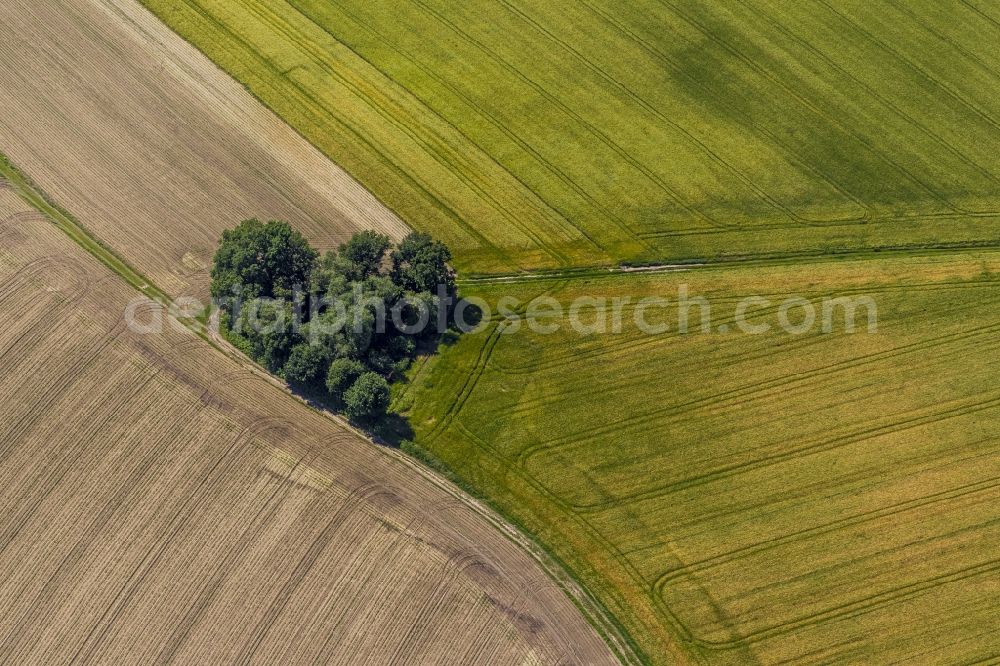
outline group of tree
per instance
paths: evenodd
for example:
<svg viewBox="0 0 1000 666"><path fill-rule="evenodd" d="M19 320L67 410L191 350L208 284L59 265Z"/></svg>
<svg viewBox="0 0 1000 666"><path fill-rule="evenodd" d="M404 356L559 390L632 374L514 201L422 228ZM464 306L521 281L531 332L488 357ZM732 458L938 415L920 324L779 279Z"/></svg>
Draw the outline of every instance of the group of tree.
<svg viewBox="0 0 1000 666"><path fill-rule="evenodd" d="M395 246L389 237L372 231L359 232L340 247L321 256L286 222L249 220L224 233L213 263L211 293L221 312L222 329L229 340L271 371L306 393L321 396L353 420L374 425L388 412L391 380L410 365L421 343L438 337L450 323L455 293L454 275L449 266L451 255L447 247L424 233L411 233Z"/></svg>

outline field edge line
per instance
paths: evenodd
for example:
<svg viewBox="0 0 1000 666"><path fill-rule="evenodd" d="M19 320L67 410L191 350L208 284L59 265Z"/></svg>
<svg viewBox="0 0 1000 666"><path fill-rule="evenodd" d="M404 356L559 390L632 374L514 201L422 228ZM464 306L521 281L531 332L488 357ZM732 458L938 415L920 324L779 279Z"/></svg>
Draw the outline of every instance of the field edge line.
<svg viewBox="0 0 1000 666"><path fill-rule="evenodd" d="M618 660L626 666L649 664L629 635L613 616L558 559L532 536L468 489L402 452L380 444L340 416L320 408L292 392L287 384L247 357L199 320L175 320L189 329L213 348L274 387L293 397L311 410L331 420L369 445L382 456L406 466L477 514L505 538L526 553L571 601ZM8 182L18 196L52 223L75 243L137 291L165 307L171 303L171 297L79 223L73 215L58 204L0 151L0 179Z"/></svg>

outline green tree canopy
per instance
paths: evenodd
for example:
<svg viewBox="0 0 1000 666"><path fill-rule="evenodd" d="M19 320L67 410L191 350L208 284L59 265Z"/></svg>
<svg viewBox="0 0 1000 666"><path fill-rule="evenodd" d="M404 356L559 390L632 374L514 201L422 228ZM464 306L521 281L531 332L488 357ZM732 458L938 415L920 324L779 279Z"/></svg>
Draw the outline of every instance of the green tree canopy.
<svg viewBox="0 0 1000 666"><path fill-rule="evenodd" d="M265 297L289 297L296 284L307 285L318 255L310 246L304 237L285 222L270 221L265 224L256 219L243 220L235 229L224 231L219 247L215 255L211 276L211 294L218 299L232 297L234 288L242 289L243 295L248 298Z"/></svg>
<svg viewBox="0 0 1000 666"><path fill-rule="evenodd" d="M452 257L451 252L443 242L433 240L429 234L414 232L407 235L392 254L392 280L408 291L436 293L439 285L443 285L449 294L455 293L455 280L449 264Z"/></svg>
<svg viewBox="0 0 1000 666"><path fill-rule="evenodd" d="M352 419L372 423L385 416L390 401L389 380L405 371L416 356L419 339L425 342L448 326L449 316L438 316L438 289L442 284L451 298L455 292L455 278L448 264L452 256L446 246L425 234L411 233L394 250L390 237L371 231L359 232L336 250L320 257L301 235L284 222L251 219L224 233L213 265L211 291L221 308L228 338L245 353L298 388L324 393ZM295 286L304 287L301 299L293 302Z"/></svg>
<svg viewBox="0 0 1000 666"><path fill-rule="evenodd" d="M366 230L353 235L349 241L339 247L337 255L337 266L349 281L361 281L379 273L386 254L392 245L391 239L387 236L370 230Z"/></svg>
<svg viewBox="0 0 1000 666"><path fill-rule="evenodd" d="M329 349L322 345L303 342L293 347L283 370L284 377L288 382L314 388L323 386L331 360L331 354Z"/></svg>
<svg viewBox="0 0 1000 666"><path fill-rule="evenodd" d="M346 414L353 420L374 421L386 415L390 401L390 388L385 378L375 372L367 372L359 377L343 396Z"/></svg>
<svg viewBox="0 0 1000 666"><path fill-rule="evenodd" d="M288 360L293 349L301 340L295 329L292 305L285 301L266 299L261 299L244 304L233 325L232 331L237 334L239 344L243 351L263 365L272 373L280 374Z"/></svg>
<svg viewBox="0 0 1000 666"><path fill-rule="evenodd" d="M343 400L344 392L351 387L358 378L368 370L360 360L343 357L333 361L328 370L326 380L326 387L331 397L335 400Z"/></svg>

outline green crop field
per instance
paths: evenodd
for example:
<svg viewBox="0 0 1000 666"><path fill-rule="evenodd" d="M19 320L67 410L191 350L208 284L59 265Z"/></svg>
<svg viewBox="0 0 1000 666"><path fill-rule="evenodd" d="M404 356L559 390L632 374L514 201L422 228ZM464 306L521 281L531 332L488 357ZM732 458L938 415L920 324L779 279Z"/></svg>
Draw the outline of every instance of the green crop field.
<svg viewBox="0 0 1000 666"><path fill-rule="evenodd" d="M681 283L711 303L714 332L703 334L698 308L691 334L645 335L625 308L621 332L582 336L566 325L549 336L523 328L509 335L498 318L419 371L397 403L410 411L419 442L548 545L619 618L652 661L666 664L691 658L709 663L970 663L1000 649L994 628L1000 599L996 544L1000 538L1000 460L995 434L1000 430L1000 318L1000 254L970 254L697 270L653 276L636 275L465 288L489 302L512 294L525 301L543 292L566 304L582 293L594 298L660 296L675 300ZM731 321L735 299L753 294L775 303L752 311L754 324L776 321L775 306L791 293L817 303L825 297L869 294L878 305L878 332L846 334L836 317L832 333L750 335L717 331ZM649 321L677 322L678 314L669 310ZM586 308L579 319L592 324L597 314Z"/></svg>
<svg viewBox="0 0 1000 666"><path fill-rule="evenodd" d="M143 0L144 4L229 72L414 226L434 233L454 247L461 270L480 273L529 268L842 250L874 246L969 244L1000 240L1000 165L994 157L1000 139L999 10L982 0L854 0L791 2L772 0L722 0L711 3L663 0L465 0Z"/></svg>
<svg viewBox="0 0 1000 666"><path fill-rule="evenodd" d="M969 663L996 658L1000 568L995 551L1000 535L1000 395L997 391L1000 270L1000 8L983 0L714 0L465 0L140 0L412 225L450 244L465 294L494 303L502 297L628 298L622 331L582 334L565 327L548 336L496 317L419 366L394 398L415 429L417 453L450 469L462 484L500 508L560 561L613 616L649 663ZM814 299L847 294L872 296L878 307L877 333L744 334L733 329L734 304L751 294L778 302L791 293ZM638 297L675 297L681 284L712 303L711 333L649 335L630 323ZM681 272L611 273L604 266L664 263L708 264ZM778 317L777 306L754 310L761 322Z"/></svg>

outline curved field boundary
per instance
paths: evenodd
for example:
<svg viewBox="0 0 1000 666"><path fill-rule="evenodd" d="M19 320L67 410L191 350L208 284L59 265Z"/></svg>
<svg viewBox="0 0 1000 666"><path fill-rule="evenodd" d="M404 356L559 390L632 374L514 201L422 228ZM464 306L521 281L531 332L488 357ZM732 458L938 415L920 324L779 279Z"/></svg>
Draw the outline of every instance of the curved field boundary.
<svg viewBox="0 0 1000 666"><path fill-rule="evenodd" d="M786 581L769 557L779 558L794 550L796 557L804 557L804 546L794 545L803 539L824 536L822 543L832 543L839 531L853 526L847 535L861 543L862 534L877 543L879 521L907 523L934 515L961 500L983 505L998 489L993 458L988 458L989 438L965 442L974 450L968 456L981 459L988 471L981 480L975 473L976 465L961 457L964 464L954 466L956 477L954 484L943 476L951 473L950 455L924 440L966 428L981 428L988 438L987 427L995 421L1000 405L991 384L970 392L964 384L954 389L962 392L958 401L942 397L939 405L930 404L934 398L922 394L920 403L879 419L879 413L861 423L862 429L836 428L801 443L831 451L841 446L888 433L905 433L917 428L965 417L960 423L895 438L903 446L908 439L914 441L915 469L927 474L927 482L934 485L934 492L911 492L904 476L887 474L884 485L906 491L906 502L879 492L880 478L872 475L870 483L863 470L878 469L877 458L865 459L864 468L848 467L847 456L829 455L831 477L843 479L843 491L836 484L822 485L822 473L813 480L810 474L820 469L807 462L788 467L789 483L795 486L782 495L781 484L766 485L758 492L733 490L745 486L750 488L763 479L781 479L776 474L756 474L745 483L735 476L749 470L745 467L723 470L716 450L706 450L705 471L732 480L699 492L672 495L678 488L652 488L669 494L642 496L635 493L664 480L659 457L652 457L644 470L641 465L644 453L642 436L634 447L630 441L628 410L617 409L619 399L627 406L632 395L641 395L643 379L651 380L657 373L696 370L699 359L670 366L669 372L660 364L650 363L648 368L643 366L643 353L652 354L652 347L615 356L620 338L616 336L610 350L600 345L578 344L563 338L555 338L556 349L535 358L530 354L521 354L519 344L492 348L485 372L479 373L475 394L460 401L460 409L447 411L451 423L445 428L437 421L433 439L424 440L447 461L453 455L469 461L469 475L496 474L500 488L490 492L511 493L514 515L527 515L529 520L541 519L542 528L557 544L564 534L571 544L560 552L574 557L585 551L586 555L571 562L599 588L605 603L636 627L636 619L618 606L627 598L636 609L648 603L662 622L656 631L671 636L689 651L686 657L696 661L750 661L758 650L768 654L812 640L811 636L838 635L844 619L876 616L879 622L893 617L893 605L909 602L912 608L929 611L933 602L914 599L954 585L954 592L940 591L942 599L972 593L978 581L995 575L995 562L978 551L969 554L960 562L943 562L939 573L909 572L905 585L883 573L873 591L855 585L841 596L830 592L824 577L817 582L817 594L828 593L832 598L810 598L808 615L789 604L789 608L776 609L770 620L763 601L757 601L757 594L773 603L776 593L759 591L788 585L791 594L807 593L805 560L796 561L796 575ZM990 314L996 303L996 254L986 252L981 259L965 256L966 247L956 253L956 269L937 268L939 261L927 261L928 276L888 272L870 287L855 289L855 285L867 283L866 273L847 269L852 293L873 293L901 310L890 309L892 324L905 324L905 330L892 326L878 332L889 335L889 343L865 344L851 358L838 354L826 360L815 339L799 338L780 345L780 353L793 357L803 352L810 355L809 376L803 379L782 365L756 381L736 373L723 386L703 397L701 388L690 400L675 399L691 408L743 405L753 413L760 398L749 387L758 387L765 395L795 397L795 406L805 408L804 400L826 377L853 378L866 382L866 396L883 370L898 367L919 386L921 368L936 375L950 363L968 363L980 357L985 365L976 366L985 379L996 358L998 325ZM554 438L570 446L529 470L518 464L518 457L525 444ZM842 500L851 510L824 513L809 499L830 493L835 499L852 492L872 494L875 508L867 512L864 505ZM558 281L567 284L566 299L571 299L576 290L588 287L573 280L588 281L583 272L559 271L550 278L527 276L517 283L551 289ZM768 348L773 355L778 349L761 344L746 349L738 344L728 356L712 357L712 368L701 368L709 375L735 358L750 354L747 364L767 365ZM573 495L566 496L569 483L561 466L573 466L578 451L583 459L578 489L593 478L594 488L588 488L595 500L605 499L604 503L574 501ZM834 558L831 551L812 553L818 559L816 576L846 576L855 569L849 566L849 553ZM613 379L605 381L585 368L592 362L624 363L631 359L629 382L619 387ZM636 474L623 474L620 469L609 471L615 481L623 480L620 488L601 483L604 467L597 469L598 460L588 447L608 451L607 466L619 454ZM733 601L726 598L725 579L740 574L745 557L750 581L739 582L754 592ZM457 358L469 367L481 368L488 339L469 341ZM766 523L776 514L774 529L758 536L752 523L742 512L760 509ZM475 280L468 282L478 297L503 295L506 279L482 280L483 293L477 293ZM696 458L677 476L688 490L705 480L695 477L699 471ZM763 450L751 450L749 465L763 470L760 453L782 452L780 446L765 438L772 445ZM892 548L885 555L873 546L873 558L916 557L904 546ZM605 427L580 406L589 404L597 414L607 413L622 420ZM642 410L656 408L657 415L676 407L662 408L652 397L635 399L634 406ZM716 542L706 536L714 524L739 543ZM828 397L816 409L841 407L850 396L839 398L832 388ZM424 374L436 385L454 374L455 359L439 374ZM950 535L937 533L932 526L930 535L924 534L921 543L929 544L939 537L944 548ZM796 530L790 507L803 506L803 529ZM697 511L688 523L678 516L684 512L665 506L689 506ZM534 386L523 395L514 388L508 399L502 396L514 382ZM729 280L714 282L712 277L700 274L697 279L722 291ZM946 315L949 325L938 331L921 328ZM708 502L714 490L719 494L720 506L713 511L698 502ZM778 286L788 281L794 291L796 271L777 277ZM641 279L641 275L631 276L610 274L626 289L630 279ZM655 520L678 520L675 535ZM615 285L601 286L595 295L620 293ZM765 282L764 296L779 295L779 287ZM597 428L596 434L580 444L573 434L590 436L588 425ZM623 346L643 342L625 334L620 341ZM508 373L507 362L520 363L521 373ZM981 611L969 611L970 622L984 620ZM818 296L829 293L829 289L811 288L804 291ZM652 530L656 540L639 538L643 529ZM753 588L755 570L768 574ZM538 427L524 427L530 414L537 418ZM670 538L676 538L685 558L677 555ZM820 450L790 452L797 459ZM950 622L962 616L953 608L948 616ZM678 271L677 266L660 267L662 273ZM722 270L714 267L693 267L693 271ZM811 281L811 273L803 270L802 281ZM557 416L563 408L571 416L565 419ZM811 511L821 512L822 520L814 520ZM606 275L607 271L593 271L594 278ZM889 256L898 258L912 256L907 252ZM663 440L650 439L649 444L653 448ZM970 483L961 483L962 473L970 477ZM906 636L907 627L901 627L898 636ZM571 377L565 385L560 378L563 374ZM731 603L735 605L732 617L727 614ZM737 429L742 421L736 418L732 429ZM867 620L859 620L857 625L868 627ZM599 349L609 355L590 355ZM421 437L432 428L429 421ZM684 428L674 429L687 438ZM512 291L521 297L526 289ZM617 534L628 546L616 542ZM767 501L775 502L772 512ZM743 613L754 619L743 620ZM912 291L913 298L902 297ZM774 399L769 406L782 403ZM548 485L548 478L558 481ZM549 365L555 355L557 363ZM874 451L879 447L862 447ZM962 325L968 319L975 323ZM534 375L536 365L542 368ZM641 498L645 504L634 504Z"/></svg>
<svg viewBox="0 0 1000 666"><path fill-rule="evenodd" d="M619 636L619 628L607 619L598 605L592 601L580 587L559 570L558 566L544 555L512 527L484 507L462 496L459 491L425 469L407 461L408 474L418 474L423 481L432 481L434 486L445 491L464 509L461 516L455 515L455 523L467 525L474 532L483 528L477 523L484 521L491 526L488 534L500 534L517 547L510 554L504 551L503 558L511 556L515 559L530 553L530 561L536 563L556 582L551 584L560 592L556 596L546 595L545 602L557 613L547 620L558 617L563 624L558 627L557 639L561 648L569 654L582 654L580 650L592 650L592 646L585 649L580 642L581 636L573 634L581 628L575 625L574 613L580 613L594 623L600 635L620 658L627 662L635 661L627 640ZM182 385L189 383L194 395L198 396L196 409L201 411L214 409L225 403L226 397L216 398L214 394L221 388L204 387L198 388L199 380L186 378L187 372L203 374L203 365L196 361L197 355L206 353L213 354L218 352L203 352L205 341L214 342L199 322L182 322L199 335L181 339L175 352L182 364L176 367L168 362L159 367L154 367L154 372L144 381L144 385L163 380L180 381ZM118 594L112 605L107 608L104 616L77 650L77 658L84 658L88 654L96 657L98 649L110 635L111 628L119 626L134 598L147 585L148 573L164 556L166 545L170 540L168 533L148 552ZM233 447L241 447L245 449L262 437L278 436L303 438L303 434L295 435L299 428L286 419L267 418L255 422L248 426L233 440L233 444L219 457L217 466L209 468L209 475L213 474L212 469L222 470L218 465L233 465L233 459L228 452L235 451ZM191 629L204 615L206 609L218 593L218 585L222 583L222 578L215 577L216 583L209 582L200 598L187 615L188 620L179 626L159 657L164 660L173 655L179 655L187 642ZM59 229L72 231L71 238L77 240L76 234L86 235L69 216L49 206L27 181L17 178L17 171L11 171L12 181L17 183L17 190L25 199L44 208L44 212L60 214L58 219L45 215L58 225ZM107 333L98 337L96 343L91 346L92 353L84 354L75 365L62 368L61 376L68 379L86 371L111 341L115 341L121 336L123 323L119 322ZM511 619L515 624L535 616L539 597L530 594L529 588L522 587L518 590L519 583L500 596L514 595ZM104 255L99 257L105 266L124 266L124 277L133 287L145 285L144 293L163 294L138 274L132 271L109 251L94 243L88 244L78 243L93 253ZM227 372L213 378L214 386L224 387L227 392L243 393L233 383L242 383L249 388L248 376L259 375L260 371L256 369L247 361L243 360ZM356 503L358 507L369 506L381 498L392 507L405 500L379 482L370 486L375 491L366 494L362 501ZM244 649L243 656L249 659L267 637L268 625L263 622L258 625L255 639ZM197 490L189 498L188 509L175 516L174 533L178 532L197 508L200 503L196 501ZM432 532L438 529L437 518L421 512L410 528L416 531L419 524L421 532ZM459 570L452 570L447 580L455 581L469 577L476 566L464 566ZM538 636L547 635L553 628L550 623L543 626L529 624L520 628ZM377 448L369 449L378 458L388 457L394 461L394 465L400 465L401 459L394 453ZM610 655L603 654L600 650L588 652L588 659L603 663L610 661ZM285 475L286 479L291 478L300 464L312 466L299 457L297 462L291 463L289 471ZM300 562L303 575L309 571L312 555L307 553ZM280 495L272 495L260 511L273 511L266 506L280 502ZM520 579L527 573L523 570L514 569L501 573ZM113 501L102 516L109 518L121 504ZM324 551L321 540L314 543L311 552L317 556ZM67 393L62 389L56 392L45 391L54 400L58 400ZM56 475L49 480L50 487L58 488L63 475ZM314 451L327 449L328 443L316 441L312 446ZM330 654L340 651L336 643L330 643L324 650ZM36 416L41 416L46 410L36 405L29 411ZM148 471L148 465L140 465L133 474L141 475ZM38 598L40 602L51 598L51 594L43 590ZM20 639L9 644L10 650L20 650ZM51 590L61 584L62 578L50 580ZM574 604L568 604L573 612L566 616L565 602L571 598ZM273 617L280 615L284 606L275 606ZM244 541L251 541L254 537L252 532L243 535ZM209 477L205 477L198 487L207 488ZM352 432L338 421L338 431ZM31 516L29 511L19 523L23 526ZM253 404L259 403L259 396L248 395ZM72 560L67 560L67 575L71 574ZM102 424L95 423L91 432L97 433ZM464 532L456 533L456 539L468 538ZM148 454L153 457L163 449L156 449ZM147 353L155 358L156 350L151 348ZM19 431L23 433L29 424L23 423ZM538 658L546 661L550 658L539 653ZM45 263L36 263L36 270L40 269ZM82 297L88 292L85 288L78 295ZM126 492L128 484L121 487L121 493ZM239 549L230 551L235 558ZM422 541L431 535L421 537L414 537ZM356 494L363 485L351 491ZM492 553L491 558L499 557L498 553ZM296 585L294 576L289 585ZM501 537L491 535L488 540ZM587 631L591 631L590 626L584 624ZM44 501L45 494L37 502ZM98 522L105 519L97 516ZM185 364L189 365L191 369L185 369ZM286 489L283 493L287 494L291 490ZM523 605L522 611L515 610ZM404 474L401 479L410 478ZM120 495L123 502L126 495ZM165 413L159 418L167 418ZM82 542L80 548L87 547ZM226 350L219 345L217 349ZM38 218L32 217L37 224ZM420 639L426 641L426 635ZM500 562L508 561L500 558Z"/></svg>

